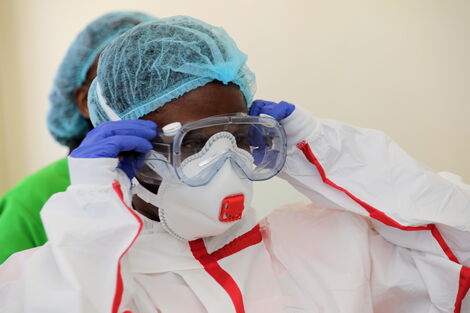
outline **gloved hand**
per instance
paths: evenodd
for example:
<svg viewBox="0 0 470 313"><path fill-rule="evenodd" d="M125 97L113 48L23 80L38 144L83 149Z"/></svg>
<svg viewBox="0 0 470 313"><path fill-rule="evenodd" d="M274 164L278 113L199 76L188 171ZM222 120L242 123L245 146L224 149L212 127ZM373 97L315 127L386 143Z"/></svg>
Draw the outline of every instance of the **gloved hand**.
<svg viewBox="0 0 470 313"><path fill-rule="evenodd" d="M283 101L278 103L269 101L261 100L254 100L248 114L252 116L258 116L261 114L266 114L274 118L278 121L280 121L289 116L295 110L295 106L293 104Z"/></svg>
<svg viewBox="0 0 470 313"><path fill-rule="evenodd" d="M121 121L106 122L101 124L89 132L78 148L77 148L69 155L74 158L115 158L120 157L120 161L118 167L122 169L131 180L135 175L135 171L139 169L138 162L139 158L128 153L121 156L126 151L133 151L142 154L147 152L152 149L152 145L150 141L157 135L157 127L154 122L145 120L123 120Z"/></svg>
<svg viewBox="0 0 470 313"><path fill-rule="evenodd" d="M258 116L261 114L266 114L274 118L278 121L280 121L289 116L295 109L294 105L284 101L279 103L262 100L254 100L248 114L252 116ZM273 150L269 150L269 155L266 154L266 145L270 145L270 143L266 142L264 136L254 129L249 131L249 141L251 146L258 147L252 151L252 154L255 164L259 165L263 162L265 167L269 167L274 166L273 162L277 159L276 156L277 151Z"/></svg>

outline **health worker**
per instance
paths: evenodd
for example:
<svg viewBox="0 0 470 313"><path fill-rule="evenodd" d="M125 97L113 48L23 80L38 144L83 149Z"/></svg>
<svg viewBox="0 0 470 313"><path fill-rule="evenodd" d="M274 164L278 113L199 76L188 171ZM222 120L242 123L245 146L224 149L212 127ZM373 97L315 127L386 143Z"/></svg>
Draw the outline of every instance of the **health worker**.
<svg viewBox="0 0 470 313"><path fill-rule="evenodd" d="M246 65L247 58L224 30L190 17L176 16L137 25L107 46L100 57L97 75L89 90L88 107L94 128L69 157L71 187L48 200L41 214L49 240L44 246L13 255L0 269L0 312L66 312L161 313L188 312L320 312L380 313L470 312L470 299L466 296L470 282L470 188L457 180L450 181L432 172L412 158L382 132L354 127L335 121L316 119L296 104L253 99L256 78ZM276 175L282 177L310 199L310 204L285 206L258 221L250 204L253 194L253 182L268 179Z"/></svg>

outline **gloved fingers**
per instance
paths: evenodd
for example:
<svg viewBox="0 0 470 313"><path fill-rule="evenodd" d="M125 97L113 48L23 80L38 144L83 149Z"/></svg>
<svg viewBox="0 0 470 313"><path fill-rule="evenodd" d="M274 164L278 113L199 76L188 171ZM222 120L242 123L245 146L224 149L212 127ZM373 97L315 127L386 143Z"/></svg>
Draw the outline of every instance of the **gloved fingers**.
<svg viewBox="0 0 470 313"><path fill-rule="evenodd" d="M274 118L279 121L287 117L294 111L295 107L293 104L283 101L278 103L269 101L261 100L255 100L252 104L251 109L250 107L249 115L258 116L261 114L265 114L270 116Z"/></svg>
<svg viewBox="0 0 470 313"><path fill-rule="evenodd" d="M278 119L278 116L281 115L279 111L282 109L280 104L271 101L261 100L255 100L252 105L250 109L249 115L258 116L261 114L266 114L273 117L273 118Z"/></svg>
<svg viewBox="0 0 470 313"><path fill-rule="evenodd" d="M123 157L120 161L118 167L119 168L123 170L129 178L131 180L140 169L143 165L145 160L133 157Z"/></svg>
<svg viewBox="0 0 470 313"><path fill-rule="evenodd" d="M264 137L262 132L255 126L251 126L248 132L248 141L250 145L250 146L257 147L264 146Z"/></svg>
<svg viewBox="0 0 470 313"><path fill-rule="evenodd" d="M285 101L282 101L278 104L282 106L284 110L283 113L284 118L290 116L295 109L295 105Z"/></svg>
<svg viewBox="0 0 470 313"><path fill-rule="evenodd" d="M264 147L260 147L258 148L257 148L252 151L252 155L254 160L254 164L259 166L262 162L264 159L266 151Z"/></svg>
<svg viewBox="0 0 470 313"><path fill-rule="evenodd" d="M262 109L260 114L266 114L278 120L282 119L284 116L283 114L284 110L281 105L274 103L268 103L270 104L266 104Z"/></svg>
<svg viewBox="0 0 470 313"><path fill-rule="evenodd" d="M156 125L153 121L139 120L125 120L121 121L106 122L98 126L87 134L86 138L82 142L79 147L72 151L71 156L77 158L99 158L104 157L113 158L117 157L120 152L125 151L136 151L141 153L146 152L152 149L150 140L155 137L157 133Z"/></svg>
<svg viewBox="0 0 470 313"><path fill-rule="evenodd" d="M148 139L134 136L127 136L123 135L121 136L114 136L101 139L89 144L80 146L73 151L72 150L71 156L77 158L116 158L122 151L135 151L140 153L144 153L152 149L152 145Z"/></svg>
<svg viewBox="0 0 470 313"><path fill-rule="evenodd" d="M260 113L261 115L264 106L266 105L268 101L260 100L254 100L251 106L248 114L252 116L259 116Z"/></svg>
<svg viewBox="0 0 470 313"><path fill-rule="evenodd" d="M120 152L127 151L135 151L141 153L145 153L152 149L152 145L148 139L140 137L135 136L121 135L116 135L114 136L106 138L99 142L103 149L103 150L107 151L115 157L117 157Z"/></svg>
<svg viewBox="0 0 470 313"><path fill-rule="evenodd" d="M267 150L263 147L254 150L252 153L254 159L254 163L258 166L260 166L264 168L274 168L276 165L277 160L279 159L278 157L279 151L273 150Z"/></svg>
<svg viewBox="0 0 470 313"><path fill-rule="evenodd" d="M155 123L151 121L143 120L123 120L121 121L115 121L102 123L90 132L90 140L96 140L121 135L141 137L149 140L153 138L157 135L157 127Z"/></svg>

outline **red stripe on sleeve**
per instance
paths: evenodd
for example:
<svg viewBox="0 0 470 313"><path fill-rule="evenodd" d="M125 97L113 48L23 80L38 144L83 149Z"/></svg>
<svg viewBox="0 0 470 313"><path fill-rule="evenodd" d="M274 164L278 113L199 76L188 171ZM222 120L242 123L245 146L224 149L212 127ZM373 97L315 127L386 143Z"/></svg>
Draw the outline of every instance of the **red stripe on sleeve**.
<svg viewBox="0 0 470 313"><path fill-rule="evenodd" d="M368 212L370 217L375 219L389 226L406 231L418 231L429 230L449 260L460 264L457 258L445 241L435 224L430 224L423 226L413 227L415 226L406 226L402 225L388 216L383 212L375 208L356 197L354 195L344 188L339 186L327 178L326 173L307 142L303 141L296 145L304 154L308 161L316 167L324 183L334 188L343 192L360 205ZM460 313L461 309L461 304L470 287L470 268L468 267L462 266L459 282L459 288L454 307L455 307L454 313Z"/></svg>
<svg viewBox="0 0 470 313"><path fill-rule="evenodd" d="M457 295L454 309L454 313L461 313L461 308L462 302L466 295L467 295L468 291L470 288L470 267L462 266L461 273L460 271L459 289Z"/></svg>
<svg viewBox="0 0 470 313"><path fill-rule="evenodd" d="M134 211L125 203L120 183L117 180L113 182L112 186L114 190L123 204L139 223L139 227L137 232L133 239L129 245L122 253L119 258L117 266L117 270L116 287L115 294L112 307L112 313L117 313L122 300L123 290L123 279L122 281L120 262L122 257L128 250L136 240L142 229L143 223ZM130 312L129 310L125 312Z"/></svg>
<svg viewBox="0 0 470 313"><path fill-rule="evenodd" d="M315 165L324 183L337 189L345 193L349 197L364 208L368 212L370 217L379 221L386 225L406 231L417 231L426 230L430 231L448 258L454 262L459 263L457 258L451 250L443 238L438 229L434 224L432 224L421 226L406 226L402 225L388 216L383 212L373 207L355 196L344 188L339 186L327 178L325 171L313 153L307 142L304 141L296 145L304 154L309 162Z"/></svg>
<svg viewBox="0 0 470 313"><path fill-rule="evenodd" d="M442 249L449 259L452 261L460 264L460 263L455 255L445 241L435 224L430 224L432 225L429 225L431 232L433 236L439 244Z"/></svg>

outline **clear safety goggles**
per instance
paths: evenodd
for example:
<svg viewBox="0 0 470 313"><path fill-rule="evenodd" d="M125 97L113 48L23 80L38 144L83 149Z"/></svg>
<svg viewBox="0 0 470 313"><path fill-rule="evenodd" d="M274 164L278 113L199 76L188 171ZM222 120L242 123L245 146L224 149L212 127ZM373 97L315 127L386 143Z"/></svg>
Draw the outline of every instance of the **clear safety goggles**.
<svg viewBox="0 0 470 313"><path fill-rule="evenodd" d="M173 123L159 129L158 136L152 140L153 149L141 157L139 170L136 175L139 180L151 184L159 184L162 179L169 176L174 172L180 181L190 186L201 186L207 184L228 160L245 176L252 181L262 181L273 177L281 170L284 165L286 157L286 136L283 128L274 118L267 116L249 116L243 113L236 113L209 117L182 125L178 123Z"/></svg>

